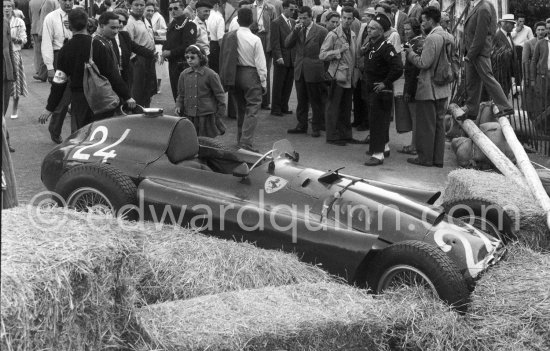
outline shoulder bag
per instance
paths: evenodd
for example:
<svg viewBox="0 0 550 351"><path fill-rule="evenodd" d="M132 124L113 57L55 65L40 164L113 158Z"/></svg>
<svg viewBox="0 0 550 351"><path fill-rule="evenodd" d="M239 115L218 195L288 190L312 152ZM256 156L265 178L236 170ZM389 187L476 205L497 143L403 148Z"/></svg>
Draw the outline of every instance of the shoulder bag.
<svg viewBox="0 0 550 351"><path fill-rule="evenodd" d="M88 61L84 63L83 88L86 99L93 113L96 114L102 113L116 109L120 103L120 99L117 94L113 91L112 87L108 79L101 74L93 59L93 44L94 40L92 37L90 52L90 56Z"/></svg>

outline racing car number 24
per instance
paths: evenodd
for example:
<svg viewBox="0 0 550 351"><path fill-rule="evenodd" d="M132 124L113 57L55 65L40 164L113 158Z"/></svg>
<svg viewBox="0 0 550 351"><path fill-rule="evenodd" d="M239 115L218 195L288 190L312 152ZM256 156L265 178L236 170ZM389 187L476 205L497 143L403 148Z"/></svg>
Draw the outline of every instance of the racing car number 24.
<svg viewBox="0 0 550 351"><path fill-rule="evenodd" d="M103 126L99 126L92 131L89 141L93 141L97 133L101 133L101 138L96 142L92 144L79 147L75 148L74 152L70 158L78 160L89 160L90 156L96 157L103 157L102 162L106 162L109 158L115 158L117 155L113 148L121 143L127 137L131 130L132 129L126 129L119 139L113 143L106 146L94 152L90 155L90 152L94 149L105 143L108 137L108 131L107 127Z"/></svg>

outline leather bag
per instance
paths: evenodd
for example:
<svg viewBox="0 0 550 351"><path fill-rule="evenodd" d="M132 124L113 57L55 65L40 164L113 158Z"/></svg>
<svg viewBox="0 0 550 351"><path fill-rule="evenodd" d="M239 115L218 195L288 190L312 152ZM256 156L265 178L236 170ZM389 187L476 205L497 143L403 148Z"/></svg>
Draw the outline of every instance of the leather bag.
<svg viewBox="0 0 550 351"><path fill-rule="evenodd" d="M84 94L89 105L93 113L96 114L102 113L116 109L120 103L120 99L117 94L113 91L112 87L108 79L102 75L93 60L93 45L94 39L92 39L89 60L84 64L83 87Z"/></svg>

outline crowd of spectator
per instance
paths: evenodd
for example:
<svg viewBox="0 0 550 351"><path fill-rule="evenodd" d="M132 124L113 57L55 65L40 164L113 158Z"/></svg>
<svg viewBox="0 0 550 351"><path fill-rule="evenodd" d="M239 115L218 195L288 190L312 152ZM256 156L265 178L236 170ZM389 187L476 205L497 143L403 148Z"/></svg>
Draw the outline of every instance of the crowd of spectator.
<svg viewBox="0 0 550 351"><path fill-rule="evenodd" d="M309 135L317 139L323 134L330 145L369 144L365 166L380 166L390 154L389 123L395 119L398 132L412 132L411 142L396 151L413 156L407 160L411 165L443 167L445 139L443 121L451 95L451 80L437 79L441 63L458 58L457 41L451 33L451 19L437 0L411 0L409 6L398 0L371 1L368 7L359 9L354 0L241 0L236 8L218 0L169 0L169 16L162 16L155 0L95 0L87 10L73 0L29 0L25 14L10 0L4 2L4 85L3 108L6 115L9 98L13 100L11 118L17 118L19 97L27 95L26 79L20 52L21 48L34 48L34 80L52 83L45 110L38 120L48 124L52 142L61 143L63 121L70 108L71 132L91 122L116 115L118 108L95 114L83 91L84 63L92 59L120 99L131 110L136 105L150 107L152 95L159 94L163 76L169 80L176 113L191 119L199 135L213 137L225 133L224 117L237 119L237 140L239 147L254 152L254 137L261 109L270 110L270 119L295 114L296 125L287 133ZM498 20L494 6L488 0L474 0L463 18L464 32L463 53L466 91L465 118L476 118L481 99L491 98L498 108L498 115L506 116L513 113L510 96L521 86L526 92L523 105L534 116L550 102L550 86L545 78L550 74L549 42L550 20L536 23L533 30L525 25L525 17L507 14ZM353 138L353 127L360 131L371 130L366 139ZM288 104L295 85L297 104L295 113Z"/></svg>

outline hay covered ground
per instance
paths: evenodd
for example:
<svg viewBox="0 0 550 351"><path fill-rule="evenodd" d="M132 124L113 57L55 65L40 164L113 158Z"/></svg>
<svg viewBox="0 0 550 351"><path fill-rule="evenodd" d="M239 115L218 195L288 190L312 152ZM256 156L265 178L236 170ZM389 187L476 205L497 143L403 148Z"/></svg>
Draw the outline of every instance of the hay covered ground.
<svg viewBox="0 0 550 351"><path fill-rule="evenodd" d="M546 252L535 252L522 245L511 246L509 256L483 276L473 294L471 308L466 315L458 314L439 301L410 289L374 296L335 280L316 267L303 264L293 255L257 249L248 244L217 240L186 229L164 226L160 231L153 223L122 232L117 220L56 209L39 214L24 207L2 211L1 346L3 350L51 349L56 350L94 350L120 347L141 350L265 350L330 350L355 348L389 350L550 350L550 255Z"/></svg>
<svg viewBox="0 0 550 351"><path fill-rule="evenodd" d="M145 223L142 228L126 224L124 231L116 219L59 209L39 211L31 206L2 211L1 288L1 341L3 350L50 349L54 350L85 349L95 350L123 344L128 336L133 308L153 302L187 298L233 290L307 282L333 281L333 278L319 268L301 263L296 256L278 252L258 249L249 244L214 239L187 229Z"/></svg>

